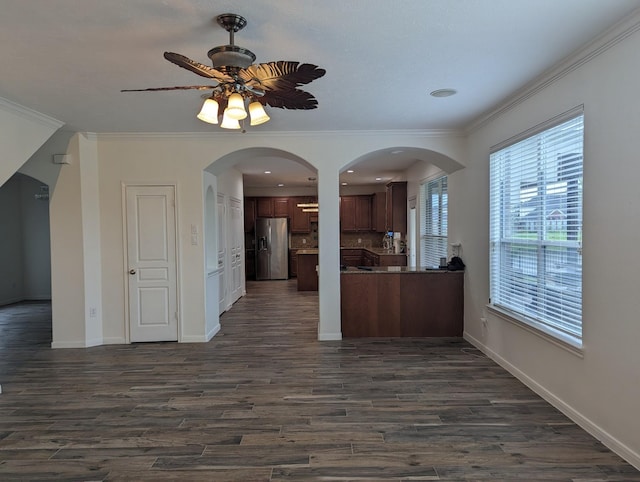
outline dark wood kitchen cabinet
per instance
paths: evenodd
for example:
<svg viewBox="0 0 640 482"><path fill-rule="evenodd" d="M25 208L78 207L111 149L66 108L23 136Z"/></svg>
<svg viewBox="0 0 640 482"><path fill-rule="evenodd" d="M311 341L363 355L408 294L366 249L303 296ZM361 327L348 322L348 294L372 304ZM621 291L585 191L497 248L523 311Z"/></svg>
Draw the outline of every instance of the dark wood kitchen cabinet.
<svg viewBox="0 0 640 482"><path fill-rule="evenodd" d="M273 202L272 198L268 197L257 197L256 200L256 217L274 217Z"/></svg>
<svg viewBox="0 0 640 482"><path fill-rule="evenodd" d="M382 233L386 232L386 192L377 192L372 195L372 230L376 232Z"/></svg>
<svg viewBox="0 0 640 482"><path fill-rule="evenodd" d="M291 198L283 197L285 198L272 198L273 206L274 217L290 217L291 213Z"/></svg>
<svg viewBox="0 0 640 482"><path fill-rule="evenodd" d="M256 212L257 216L263 218L288 218L291 214L291 200L287 197L259 197L257 198Z"/></svg>
<svg viewBox="0 0 640 482"><path fill-rule="evenodd" d="M297 204L302 203L313 203L317 202L317 198L313 197L306 197L295 197L291 198L291 212L290 227L291 233L306 234L311 232L311 223L312 215L316 217L318 213L303 212L301 208L297 207Z"/></svg>
<svg viewBox="0 0 640 482"><path fill-rule="evenodd" d="M356 195L354 196L342 196L340 200L340 211L341 231L349 232L364 231L371 231L371 205L372 195Z"/></svg>
<svg viewBox="0 0 640 482"><path fill-rule="evenodd" d="M407 181L401 182L392 182L387 184L386 199L386 223L387 231L400 232L406 234L407 230Z"/></svg>
<svg viewBox="0 0 640 482"><path fill-rule="evenodd" d="M256 197L256 213L257 217L290 217L291 213L291 199L287 197Z"/></svg>
<svg viewBox="0 0 640 482"><path fill-rule="evenodd" d="M289 277L292 278L296 278L297 276L297 255L298 249L290 249L289 252Z"/></svg>
<svg viewBox="0 0 640 482"><path fill-rule="evenodd" d="M341 251L341 264L345 266L359 266L363 265L363 250L358 248L350 249L344 247Z"/></svg>

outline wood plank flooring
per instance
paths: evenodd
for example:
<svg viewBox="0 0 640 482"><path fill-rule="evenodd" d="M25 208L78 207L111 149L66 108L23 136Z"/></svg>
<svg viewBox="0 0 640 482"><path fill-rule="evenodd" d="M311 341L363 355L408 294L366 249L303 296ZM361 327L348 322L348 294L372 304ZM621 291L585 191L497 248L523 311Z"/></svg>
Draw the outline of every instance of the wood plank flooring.
<svg viewBox="0 0 640 482"><path fill-rule="evenodd" d="M295 280L248 282L248 294L222 316L222 331L207 344L156 343L59 350L50 349L50 307L46 304L16 304L0 309L0 480L113 481L148 480L216 481L407 481L444 480L467 481L640 481L638 472L462 339L350 339L339 342L317 342L318 296L313 292L297 292Z"/></svg>

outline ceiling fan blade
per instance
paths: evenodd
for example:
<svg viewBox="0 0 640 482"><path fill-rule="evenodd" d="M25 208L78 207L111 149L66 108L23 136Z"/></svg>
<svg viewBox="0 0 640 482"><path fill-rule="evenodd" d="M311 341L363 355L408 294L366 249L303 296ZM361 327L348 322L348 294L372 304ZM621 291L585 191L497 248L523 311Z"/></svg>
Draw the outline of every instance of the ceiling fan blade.
<svg viewBox="0 0 640 482"><path fill-rule="evenodd" d="M214 79L220 82L229 82L233 80L230 76L211 67L192 60L185 56L177 53L169 52L164 52L164 58L169 61L179 66L197 74L203 77Z"/></svg>
<svg viewBox="0 0 640 482"><path fill-rule="evenodd" d="M215 85L195 85L191 86L185 86L163 87L154 88L138 89L124 89L120 92L129 92L152 91L160 91L183 90L193 90L191 89L200 90L210 90L215 89L219 86Z"/></svg>
<svg viewBox="0 0 640 482"><path fill-rule="evenodd" d="M289 90L267 90L263 97L259 98L258 101L265 105L268 105L272 107L295 110L308 110L317 108L318 104L317 99L310 93L297 89L291 89Z"/></svg>
<svg viewBox="0 0 640 482"><path fill-rule="evenodd" d="M292 90L301 85L309 83L323 76L327 72L315 65L290 61L278 61L252 65L239 71L239 77L244 80L246 85L259 88L266 91L281 90Z"/></svg>

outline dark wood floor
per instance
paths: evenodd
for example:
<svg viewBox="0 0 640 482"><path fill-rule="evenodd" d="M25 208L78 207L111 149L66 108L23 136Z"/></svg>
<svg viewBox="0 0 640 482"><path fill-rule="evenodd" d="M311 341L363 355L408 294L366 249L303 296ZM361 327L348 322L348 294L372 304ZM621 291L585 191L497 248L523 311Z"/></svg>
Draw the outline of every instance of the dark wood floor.
<svg viewBox="0 0 640 482"><path fill-rule="evenodd" d="M17 304L0 310L0 480L92 480L273 481L395 481L436 480L479 481L640 481L640 474L466 342L456 339L359 339L317 343L318 294L295 291L295 281L249 282L247 295L222 317L222 331L208 344L157 343L61 350L50 350L50 307L45 304Z"/></svg>

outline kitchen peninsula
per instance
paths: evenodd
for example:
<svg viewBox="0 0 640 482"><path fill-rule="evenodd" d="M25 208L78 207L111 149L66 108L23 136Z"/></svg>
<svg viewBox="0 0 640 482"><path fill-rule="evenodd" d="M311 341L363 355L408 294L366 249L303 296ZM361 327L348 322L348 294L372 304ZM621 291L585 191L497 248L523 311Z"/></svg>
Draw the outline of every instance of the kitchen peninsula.
<svg viewBox="0 0 640 482"><path fill-rule="evenodd" d="M349 267L341 272L341 309L342 333L344 337L461 337L463 332L463 288L464 272L419 268L409 268L405 266L380 266L378 267Z"/></svg>

